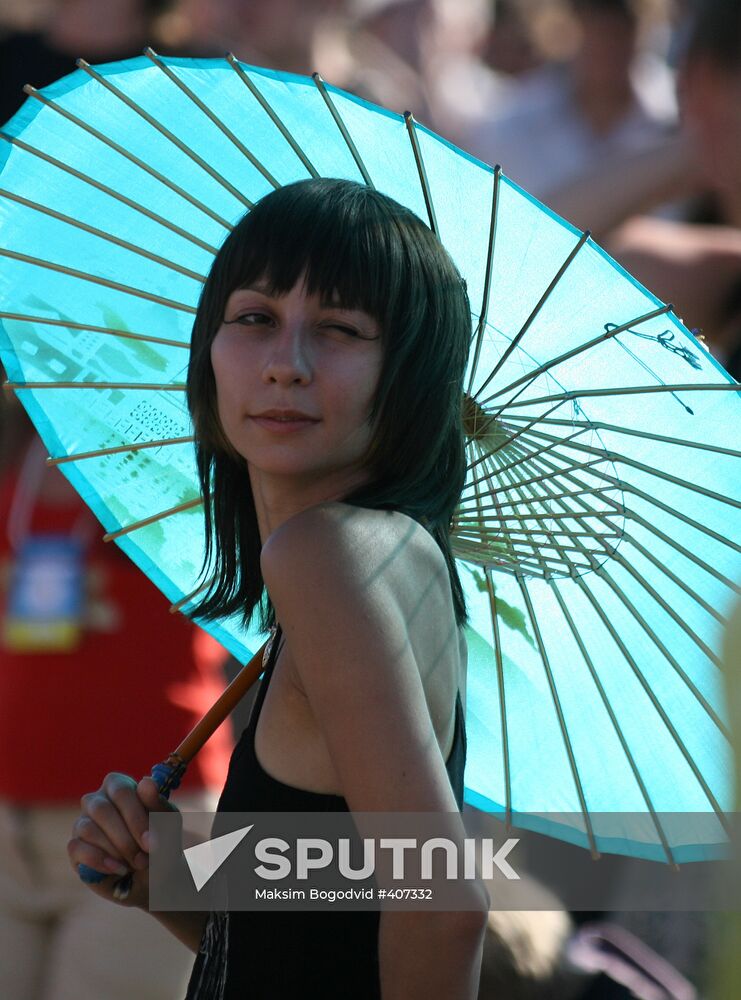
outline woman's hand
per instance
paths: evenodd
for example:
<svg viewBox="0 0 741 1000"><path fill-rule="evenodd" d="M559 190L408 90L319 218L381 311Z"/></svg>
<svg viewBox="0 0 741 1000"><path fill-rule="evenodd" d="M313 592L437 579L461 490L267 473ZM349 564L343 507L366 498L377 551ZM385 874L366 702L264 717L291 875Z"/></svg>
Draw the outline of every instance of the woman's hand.
<svg viewBox="0 0 741 1000"><path fill-rule="evenodd" d="M178 811L159 792L153 778L144 776L138 784L132 777L118 773L109 773L98 790L84 795L81 800L82 813L73 826L72 837L67 846L70 861L77 874L79 864L84 864L102 873L109 873L110 877L96 884L89 884L89 888L102 897L130 907L147 908L149 899L149 812ZM124 896L122 888L126 885L130 887Z"/></svg>

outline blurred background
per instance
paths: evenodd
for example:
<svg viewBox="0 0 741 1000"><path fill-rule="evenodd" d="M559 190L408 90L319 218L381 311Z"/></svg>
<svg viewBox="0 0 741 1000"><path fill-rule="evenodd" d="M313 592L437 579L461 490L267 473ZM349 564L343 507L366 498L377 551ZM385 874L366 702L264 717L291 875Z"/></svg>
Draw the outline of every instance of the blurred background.
<svg viewBox="0 0 741 1000"><path fill-rule="evenodd" d="M165 55L220 56L229 51L245 62L298 73L320 72L325 80L399 113L411 109L416 119L488 164L501 164L505 173L568 220L586 229L636 277L674 309L736 379L741 371L741 0L104 0L0 0L0 123L20 107L26 82L39 88L72 71L79 56L94 64L138 55L146 44ZM492 914L480 997L534 998L707 997L736 1000L741 984L731 985L741 941L728 920L699 914L619 913L619 868L615 868L616 910L612 913L566 913L554 896L548 913ZM0 483L9 495L2 517L18 516L18 482L39 509L70 506L71 525L79 518L58 482L35 480L32 435L18 406L7 398L0 413ZM12 937L0 915L0 938L13 943L0 951L0 994L11 999L66 997L55 973L18 972L21 952L43 947L33 935ZM233 666L223 653L183 633L182 642L197 644L183 675L169 686L179 711L197 711ZM66 793L55 787L35 803L22 801L0 763L0 826L12 840L34 806L61 808ZM23 717L23 681L11 652L0 650L0 729ZM231 733L199 781L202 792L220 787ZM36 737L48 722L42 709L26 705L27 733ZM11 891L0 876L0 911L18 907L18 885ZM62 920L41 906L25 922ZM13 558L13 536L0 549L6 571ZM242 707L233 726L240 732L251 706ZM10 692L14 699L13 720L2 710ZM145 995L174 996L171 985ZM146 996L128 984L125 996ZM165 621L166 604L152 594ZM115 996L110 987L90 996ZM68 995L84 996L78 983Z"/></svg>

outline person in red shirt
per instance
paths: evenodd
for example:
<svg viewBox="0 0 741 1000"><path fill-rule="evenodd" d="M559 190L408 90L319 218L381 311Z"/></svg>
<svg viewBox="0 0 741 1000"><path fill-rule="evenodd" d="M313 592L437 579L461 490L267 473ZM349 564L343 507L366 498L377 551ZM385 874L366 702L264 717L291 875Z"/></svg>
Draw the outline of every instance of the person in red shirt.
<svg viewBox="0 0 741 1000"><path fill-rule="evenodd" d="M46 449L33 434L16 401L8 401L3 416L4 459L0 474L0 996L21 1000L166 999L184 991L192 958L187 949L143 914L127 914L92 895L71 873L65 847L66 833L79 811L80 793L100 783L112 759L124 760L127 772L143 775L177 745L223 689L224 650L183 616L168 613L168 601L116 546L102 541L103 529L60 472L45 465ZM223 725L191 765L174 800L181 809L209 810L215 806L215 791L223 784L232 743L230 729Z"/></svg>

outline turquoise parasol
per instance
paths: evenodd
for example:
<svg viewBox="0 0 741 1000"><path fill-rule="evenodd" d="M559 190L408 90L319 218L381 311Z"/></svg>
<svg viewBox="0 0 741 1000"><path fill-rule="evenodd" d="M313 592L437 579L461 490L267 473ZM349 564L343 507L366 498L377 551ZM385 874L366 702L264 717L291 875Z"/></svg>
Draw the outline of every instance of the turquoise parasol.
<svg viewBox="0 0 741 1000"><path fill-rule="evenodd" d="M246 66L235 59L161 58L149 49L140 58L94 67L80 60L77 71L30 97L0 135L0 353L10 381L59 467L99 518L105 531L183 612L202 586L203 522L184 387L191 325L204 277L229 229L258 199L278 186L309 176L345 177L375 186L415 211L438 235L465 277L474 311L464 413L469 461L468 481L451 530L471 611L466 801L511 822L602 851L679 862L715 857L726 838L731 766L719 652L725 618L738 587L741 546L737 434L741 405L736 384L670 309L625 272L603 249L507 178L416 123L313 79ZM203 626L244 662L264 637L227 619Z"/></svg>

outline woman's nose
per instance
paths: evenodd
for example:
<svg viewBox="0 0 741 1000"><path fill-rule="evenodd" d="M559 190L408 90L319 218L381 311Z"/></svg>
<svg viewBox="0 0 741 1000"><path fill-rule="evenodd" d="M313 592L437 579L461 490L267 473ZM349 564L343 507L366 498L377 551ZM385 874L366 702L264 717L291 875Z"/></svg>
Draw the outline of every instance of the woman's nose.
<svg viewBox="0 0 741 1000"><path fill-rule="evenodd" d="M303 384L310 381L312 368L307 341L308 331L302 322L289 322L282 326L271 339L269 352L264 366L263 377L266 382L277 382L287 384L298 382Z"/></svg>

